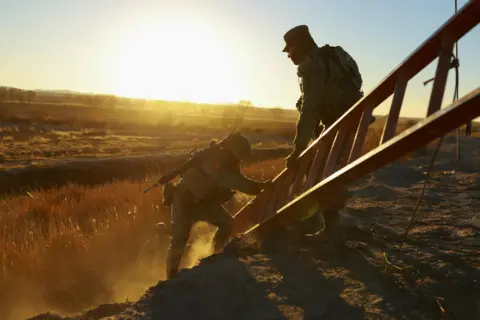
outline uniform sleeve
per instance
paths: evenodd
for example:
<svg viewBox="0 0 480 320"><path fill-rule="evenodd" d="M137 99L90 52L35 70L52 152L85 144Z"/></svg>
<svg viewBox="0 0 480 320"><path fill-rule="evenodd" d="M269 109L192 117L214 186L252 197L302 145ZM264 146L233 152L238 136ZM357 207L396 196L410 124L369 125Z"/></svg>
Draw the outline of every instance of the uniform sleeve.
<svg viewBox="0 0 480 320"><path fill-rule="evenodd" d="M301 96L300 96L297 101L296 104L296 108L300 113L302 105L302 101L303 97Z"/></svg>
<svg viewBox="0 0 480 320"><path fill-rule="evenodd" d="M215 161L211 161L206 160L202 164L203 169L216 184L220 186L228 189L237 190L244 193L249 194L258 194L262 189L263 184L264 183L249 179L242 174L239 168L235 170L222 170L216 166Z"/></svg>
<svg viewBox="0 0 480 320"><path fill-rule="evenodd" d="M261 192L263 183L250 179L241 174L241 172L227 172L223 171L218 173L215 178L216 182L221 186L225 188L236 190L248 194L253 195L257 194Z"/></svg>
<svg viewBox="0 0 480 320"><path fill-rule="evenodd" d="M299 66L298 75L302 78L304 91L303 96L303 101L300 115L296 130L296 135L294 139L294 147L296 152L300 153L306 148L310 139L314 136L314 132L319 123L321 110L320 110L322 99L325 95L325 85L326 69L323 59L318 58L314 61L310 61L308 64Z"/></svg>

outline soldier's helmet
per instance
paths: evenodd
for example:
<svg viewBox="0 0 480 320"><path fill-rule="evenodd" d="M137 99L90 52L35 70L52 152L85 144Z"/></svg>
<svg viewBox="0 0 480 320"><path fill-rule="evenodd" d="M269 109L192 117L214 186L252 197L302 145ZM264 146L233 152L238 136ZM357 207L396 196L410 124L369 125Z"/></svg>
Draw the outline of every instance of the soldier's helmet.
<svg viewBox="0 0 480 320"><path fill-rule="evenodd" d="M239 132L235 132L230 134L227 140L228 140L225 147L239 160L246 160L250 157L252 152L252 148L251 144L247 138Z"/></svg>

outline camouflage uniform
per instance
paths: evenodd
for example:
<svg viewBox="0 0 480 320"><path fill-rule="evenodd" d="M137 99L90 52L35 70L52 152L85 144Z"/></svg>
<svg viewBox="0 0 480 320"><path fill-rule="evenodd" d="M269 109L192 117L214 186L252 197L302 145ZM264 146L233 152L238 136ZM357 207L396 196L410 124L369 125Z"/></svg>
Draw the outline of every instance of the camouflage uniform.
<svg viewBox="0 0 480 320"><path fill-rule="evenodd" d="M302 94L297 103L297 108L300 113L300 118L297 124L297 131L294 142L295 151L299 153L305 149L312 138L315 139L319 133L317 130L320 122L324 123L326 129L332 125L347 110L357 101L363 96L362 92L353 86L349 88L343 85L346 81L343 70L337 64L332 61L326 61L321 55L314 51L298 66L297 74L300 79L300 89ZM329 69L328 75L327 68Z"/></svg>
<svg viewBox="0 0 480 320"><path fill-rule="evenodd" d="M222 248L230 236L234 220L222 205L232 193L231 189L250 194L258 194L266 184L246 178L240 171L239 160L243 160L249 153L250 146L247 140L239 134L238 139L243 146L243 151L241 145L233 143L231 148L227 147L216 152L202 161L199 167L190 168L182 175L182 179L176 187L171 209L171 239L167 259L167 277L171 278L178 272L178 268L193 225L199 221L206 221L218 227L214 240L216 252Z"/></svg>
<svg viewBox="0 0 480 320"><path fill-rule="evenodd" d="M294 139L294 150L287 160L287 164L294 161L298 156L308 145L310 139L316 139L322 132L319 127L320 121L326 130L355 103L364 95L361 90L362 80L355 62L341 47L333 47L327 46L320 48L313 44L311 51L306 53L305 57L298 65L297 74L300 80L301 95L296 104L297 109L300 113L300 117L296 127L296 135ZM345 196L342 200L324 211L324 219L326 232L337 231L338 221L338 211L344 204ZM294 36L304 37L307 41L312 41L306 26L300 26L288 31ZM306 220L301 224L310 229L319 230L318 217L316 215ZM337 192L345 194L346 189L342 189ZM348 65L352 67L349 71L346 67ZM288 46L287 33L285 37Z"/></svg>

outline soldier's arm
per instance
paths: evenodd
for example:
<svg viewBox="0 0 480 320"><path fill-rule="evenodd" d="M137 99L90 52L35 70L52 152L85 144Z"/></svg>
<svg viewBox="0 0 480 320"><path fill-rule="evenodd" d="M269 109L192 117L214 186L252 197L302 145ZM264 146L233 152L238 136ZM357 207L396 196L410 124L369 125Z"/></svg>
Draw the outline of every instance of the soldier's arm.
<svg viewBox="0 0 480 320"><path fill-rule="evenodd" d="M246 177L239 171L237 172L220 172L216 175L215 179L218 184L223 187L226 188L240 191L240 192L248 194L253 195L260 193L264 187L264 183L250 179Z"/></svg>
<svg viewBox="0 0 480 320"><path fill-rule="evenodd" d="M220 170L216 169L214 164L208 160L203 163L203 168L205 172L209 175L212 180L220 186L229 189L237 190L244 193L253 195L260 193L264 186L264 183L250 179L246 177L241 173L240 169L236 170Z"/></svg>
<svg viewBox="0 0 480 320"><path fill-rule="evenodd" d="M298 154L302 152L307 147L309 140L313 137L314 132L320 121L320 107L322 99L325 95L325 79L326 73L324 61L319 59L304 66L299 66L299 74L303 79L304 89L303 102L299 119L296 128L296 135L294 139L294 152Z"/></svg>
<svg viewBox="0 0 480 320"><path fill-rule="evenodd" d="M300 96L297 101L296 104L296 108L299 112L301 111L302 101L303 97L301 96Z"/></svg>

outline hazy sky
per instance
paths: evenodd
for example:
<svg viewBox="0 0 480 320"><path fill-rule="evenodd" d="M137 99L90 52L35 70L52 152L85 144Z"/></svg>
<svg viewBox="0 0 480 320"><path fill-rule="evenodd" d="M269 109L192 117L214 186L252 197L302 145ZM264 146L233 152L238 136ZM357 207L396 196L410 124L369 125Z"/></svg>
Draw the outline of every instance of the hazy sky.
<svg viewBox="0 0 480 320"><path fill-rule="evenodd" d="M120 95L175 100L187 100L207 102L250 100L259 105L293 108L299 93L295 67L282 52L284 32L297 24L308 24L318 44L342 45L356 60L363 74L365 91L369 92L393 69L454 13L454 0L259 0L57 0L0 0L0 84L31 89L43 88L112 93ZM480 55L480 34L478 26L459 42L460 58L460 95L479 87L480 64L476 60ZM409 83L402 116L424 116L431 85L423 86L422 82L435 74L432 64ZM445 98L445 104L452 100L453 71L451 74ZM458 0L459 8L465 4L466 0Z"/></svg>

